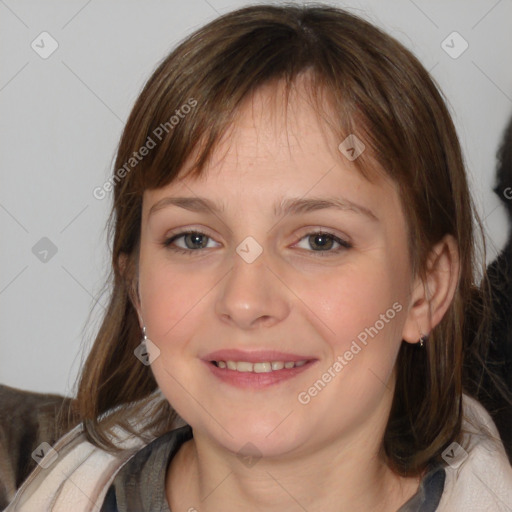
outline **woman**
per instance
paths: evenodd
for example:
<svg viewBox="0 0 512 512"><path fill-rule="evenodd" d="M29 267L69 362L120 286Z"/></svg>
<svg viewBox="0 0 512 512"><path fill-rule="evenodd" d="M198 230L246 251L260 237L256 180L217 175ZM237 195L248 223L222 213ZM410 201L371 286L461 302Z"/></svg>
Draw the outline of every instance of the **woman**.
<svg viewBox="0 0 512 512"><path fill-rule="evenodd" d="M476 286L474 212L455 128L437 87L416 58L393 38L359 18L331 6L259 5L228 13L192 34L159 65L134 105L119 146L114 174L102 190L114 188L112 269L113 287L109 308L81 375L78 398L83 425L59 441L45 460L46 467L33 472L8 510L65 509L114 511L177 510L374 510L385 511L498 509L512 503L512 472L494 424L481 405L465 393L463 339L464 316Z"/></svg>

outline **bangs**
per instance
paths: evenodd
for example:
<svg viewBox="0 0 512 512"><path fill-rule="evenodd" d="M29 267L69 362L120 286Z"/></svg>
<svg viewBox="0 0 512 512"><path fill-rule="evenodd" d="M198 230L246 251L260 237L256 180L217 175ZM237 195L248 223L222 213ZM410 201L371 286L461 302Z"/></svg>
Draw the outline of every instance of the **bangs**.
<svg viewBox="0 0 512 512"><path fill-rule="evenodd" d="M116 169L122 168L133 153L144 147L151 147L130 174L130 193L141 194L144 190L164 187L180 176L199 177L211 158L211 154L235 122L243 104L260 88L266 86L280 91L283 84L285 105L288 105L291 90L300 82L304 84L308 100L318 117L320 127L328 127L340 144L353 134L364 143L365 151L351 163L370 181L377 164L389 174L395 172L397 158L407 166L406 155L402 154L406 141L402 139L396 112L391 107L393 98L403 94L399 89L403 77L385 59L381 53L363 48L362 39L366 38L347 20L337 32L337 40L322 32L328 10L310 15L307 24L293 18L283 20L278 9L274 12L269 7L264 16L251 23L244 14L239 21L236 15L219 18L204 28L201 35L195 34L184 40L157 68L141 93L129 117L122 142L119 148ZM368 29L382 46L394 45L380 30L368 24ZM405 73L410 77L419 74L412 68ZM118 190L126 191L123 179Z"/></svg>

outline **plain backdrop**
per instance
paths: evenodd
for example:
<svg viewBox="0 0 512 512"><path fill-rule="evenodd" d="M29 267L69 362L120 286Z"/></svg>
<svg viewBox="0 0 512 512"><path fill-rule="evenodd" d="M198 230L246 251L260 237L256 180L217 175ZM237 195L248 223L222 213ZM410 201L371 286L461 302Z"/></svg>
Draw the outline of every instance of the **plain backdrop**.
<svg viewBox="0 0 512 512"><path fill-rule="evenodd" d="M0 0L0 169L1 175L0 198L1 255L0 260L0 383L36 391L72 394L79 367L92 342L107 303L107 295L99 296L110 264L105 225L111 204L111 195L100 201L93 196L94 187L101 186L111 173L117 144L134 101L157 64L182 38L220 14L249 3L239 0L146 0L132 1L93 0L53 1ZM492 190L495 183L496 150L512 108L512 0L437 0L360 1L328 2L359 14L388 31L415 53L437 81L448 100L464 150L473 194L487 230L488 263L505 244L507 226L504 208Z"/></svg>

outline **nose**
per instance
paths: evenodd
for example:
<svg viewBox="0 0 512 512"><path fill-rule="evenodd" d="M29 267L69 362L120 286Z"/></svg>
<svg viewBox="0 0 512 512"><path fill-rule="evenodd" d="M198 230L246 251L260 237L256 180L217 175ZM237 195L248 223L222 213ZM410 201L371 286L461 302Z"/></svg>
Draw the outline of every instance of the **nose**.
<svg viewBox="0 0 512 512"><path fill-rule="evenodd" d="M227 322L241 329L250 330L262 327L270 327L284 320L290 314L291 293L275 270L270 267L264 250L254 261L246 260L235 251L233 257L233 265L219 288L219 294L216 301L216 313L223 322Z"/></svg>

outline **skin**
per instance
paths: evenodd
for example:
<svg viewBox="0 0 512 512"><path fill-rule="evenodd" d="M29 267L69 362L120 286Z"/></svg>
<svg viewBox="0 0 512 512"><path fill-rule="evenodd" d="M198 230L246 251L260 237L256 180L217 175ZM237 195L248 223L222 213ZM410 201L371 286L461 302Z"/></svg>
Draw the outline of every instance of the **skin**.
<svg viewBox="0 0 512 512"><path fill-rule="evenodd" d="M418 488L419 478L403 478L393 473L378 455L389 415L395 383L395 360L402 342L416 343L441 320L453 297L457 283L458 259L455 241L447 235L431 252L428 287L412 275L407 249L406 225L395 184L386 179L370 184L338 150L339 140L324 131L299 86L292 96L286 118L275 90L264 86L243 106L236 126L220 143L203 179L186 179L144 193L139 270L139 295L135 302L141 324L160 352L151 368L163 393L184 420L193 427L194 438L183 445L167 469L166 496L173 512L197 509L202 512L226 510L269 511L396 511ZM211 351L224 348L275 349L318 358L314 366L292 379L267 389L253 390L235 388L216 379L199 358ZM397 302L403 307L307 405L298 402L298 393L309 389L361 333ZM371 209L379 220L372 220L359 213L329 209L276 218L271 206L285 197L324 197L336 195ZM149 216L150 207L168 196L200 196L225 203L224 213L197 213L169 205ZM204 232L206 247L189 256L176 253L161 243L185 227ZM333 241L323 250L308 235L317 227L351 242L354 247L335 252L339 245ZM247 236L254 237L264 252L249 264L234 251ZM238 453L261 456L251 468L241 462ZM199 242L181 237L173 245L183 248L201 246Z"/></svg>

